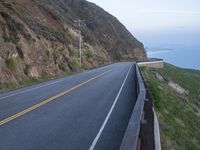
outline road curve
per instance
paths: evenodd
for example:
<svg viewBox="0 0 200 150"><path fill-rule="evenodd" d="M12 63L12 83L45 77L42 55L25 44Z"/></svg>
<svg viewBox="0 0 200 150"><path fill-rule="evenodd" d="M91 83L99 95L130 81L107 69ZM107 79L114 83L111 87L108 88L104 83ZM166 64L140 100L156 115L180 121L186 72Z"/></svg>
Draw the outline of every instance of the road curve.
<svg viewBox="0 0 200 150"><path fill-rule="evenodd" d="M54 80L28 87L0 94L0 149L3 150L115 150L119 149L121 143L129 120L136 100L135 65L135 63L124 62L110 65L85 72L76 74L69 77Z"/></svg>

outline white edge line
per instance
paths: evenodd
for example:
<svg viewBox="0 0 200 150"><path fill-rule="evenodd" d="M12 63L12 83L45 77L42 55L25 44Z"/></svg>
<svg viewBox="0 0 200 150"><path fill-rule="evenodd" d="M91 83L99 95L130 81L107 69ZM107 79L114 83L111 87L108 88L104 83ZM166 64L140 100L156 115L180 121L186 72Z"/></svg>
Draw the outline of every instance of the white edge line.
<svg viewBox="0 0 200 150"><path fill-rule="evenodd" d="M43 85L34 87L34 88L29 89L22 91L18 91L20 92L15 93L5 96L0 97L0 100L10 97L11 97L21 94L32 91L33 90L34 90L47 86L55 84L61 82L65 80L67 80L65 76L63 79L60 79L54 82L49 83L45 84L45 82ZM13 92L15 92L14 90ZM5 94L7 94L6 92Z"/></svg>
<svg viewBox="0 0 200 150"><path fill-rule="evenodd" d="M24 91L20 91L16 93L15 93L5 96L0 97L0 100L10 97L11 97L21 94L31 91L37 89L47 86L55 84L61 82L65 80L67 80L65 76L64 78L57 81L45 84L44 84L40 86L35 87L30 89L28 89ZM13 92L15 92L14 90ZM2 94L4 94L3 92ZM5 94L7 94L6 92Z"/></svg>
<svg viewBox="0 0 200 150"><path fill-rule="evenodd" d="M132 64L128 71L126 76L118 93L114 101L114 103L113 103L111 108L104 121L98 133L93 141L92 145L90 146L89 150L94 150L95 147L104 129L110 117L113 110L120 95L125 83L127 79L132 66Z"/></svg>
<svg viewBox="0 0 200 150"><path fill-rule="evenodd" d="M0 100L10 97L11 97L21 94L31 91L37 89L47 86L55 84L63 81L67 79L63 79L53 82L41 85L42 86L38 86L30 89L15 93L11 94L6 96L0 97Z"/></svg>

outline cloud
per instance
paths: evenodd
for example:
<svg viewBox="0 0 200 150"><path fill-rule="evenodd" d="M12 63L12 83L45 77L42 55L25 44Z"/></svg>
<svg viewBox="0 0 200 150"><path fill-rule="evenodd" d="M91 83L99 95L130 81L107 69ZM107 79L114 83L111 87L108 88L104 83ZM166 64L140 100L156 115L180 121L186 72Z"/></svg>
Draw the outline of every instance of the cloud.
<svg viewBox="0 0 200 150"><path fill-rule="evenodd" d="M167 50L163 50L161 51L147 51L147 54L150 55L160 54L165 53L170 53L172 51Z"/></svg>
<svg viewBox="0 0 200 150"><path fill-rule="evenodd" d="M187 27L183 26L177 26L178 29L185 29Z"/></svg>
<svg viewBox="0 0 200 150"><path fill-rule="evenodd" d="M140 9L136 10L136 12L141 13L145 13L160 14L170 14L175 15L173 14L180 15L200 15L200 11L192 11L178 10L160 10L146 9Z"/></svg>
<svg viewBox="0 0 200 150"><path fill-rule="evenodd" d="M172 51L174 50L170 48L160 47L149 47L151 48L148 47L144 48L148 51Z"/></svg>
<svg viewBox="0 0 200 150"><path fill-rule="evenodd" d="M144 48L147 50L147 54L150 55L152 55L164 53L169 53L173 51L173 49L167 48L157 47L154 47L150 48Z"/></svg>

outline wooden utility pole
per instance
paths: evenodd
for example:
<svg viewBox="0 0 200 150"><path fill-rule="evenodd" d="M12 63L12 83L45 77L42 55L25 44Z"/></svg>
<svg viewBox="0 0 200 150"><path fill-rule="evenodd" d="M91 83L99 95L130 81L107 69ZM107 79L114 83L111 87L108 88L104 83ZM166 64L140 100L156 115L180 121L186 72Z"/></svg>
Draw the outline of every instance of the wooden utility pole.
<svg viewBox="0 0 200 150"><path fill-rule="evenodd" d="M82 67L82 40L81 31L81 27L83 23L85 20L83 20L77 19L79 20L74 20L74 25L77 26L78 26L79 34L79 59L80 67Z"/></svg>

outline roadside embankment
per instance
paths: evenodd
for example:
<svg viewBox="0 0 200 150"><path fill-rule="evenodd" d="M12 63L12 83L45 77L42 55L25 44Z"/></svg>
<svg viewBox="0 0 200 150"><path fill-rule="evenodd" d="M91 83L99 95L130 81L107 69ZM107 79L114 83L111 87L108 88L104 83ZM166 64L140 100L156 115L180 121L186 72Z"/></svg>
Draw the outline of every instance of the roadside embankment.
<svg viewBox="0 0 200 150"><path fill-rule="evenodd" d="M147 83L148 87L153 98L153 102L155 111L158 117L160 129L161 141L161 146L163 150L169 150L173 149L182 150L196 150L200 149L200 104L200 72L195 70L185 69L179 68L169 64L164 63L164 68L155 68L141 67L142 72L146 83ZM156 74L160 74L163 77L174 83L183 89L189 92L186 94L181 93L171 87L165 82L159 79Z"/></svg>

